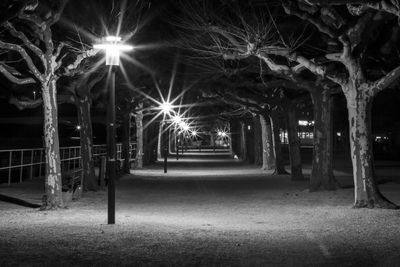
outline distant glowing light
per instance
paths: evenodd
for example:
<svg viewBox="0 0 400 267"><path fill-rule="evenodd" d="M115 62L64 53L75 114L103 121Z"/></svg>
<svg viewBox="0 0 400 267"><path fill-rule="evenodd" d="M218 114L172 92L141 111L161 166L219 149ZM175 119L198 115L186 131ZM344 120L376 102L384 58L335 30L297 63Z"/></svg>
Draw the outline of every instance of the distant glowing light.
<svg viewBox="0 0 400 267"><path fill-rule="evenodd" d="M300 120L298 121L298 125L303 126L314 126L314 121Z"/></svg>
<svg viewBox="0 0 400 267"><path fill-rule="evenodd" d="M183 128L184 131L188 131L190 129L189 125L188 125L185 123L182 128Z"/></svg>
<svg viewBox="0 0 400 267"><path fill-rule="evenodd" d="M106 43L92 45L94 49L105 50L106 52L106 65L110 65L119 66L120 62L120 51L129 51L133 49L133 46L128 45L124 44L119 44L120 40L121 42L121 37L115 36L107 36L105 39Z"/></svg>
<svg viewBox="0 0 400 267"><path fill-rule="evenodd" d="M182 123L182 117L180 115L176 115L172 117L172 122L178 125L180 125L181 121Z"/></svg>
<svg viewBox="0 0 400 267"><path fill-rule="evenodd" d="M223 137L223 138L227 136L227 132L219 130L218 130L217 134L219 137Z"/></svg>
<svg viewBox="0 0 400 267"><path fill-rule="evenodd" d="M198 132L197 134L197 131L193 130L195 131L192 131L191 135L192 133L192 136L195 136L193 137L197 136Z"/></svg>
<svg viewBox="0 0 400 267"><path fill-rule="evenodd" d="M172 111L172 107L171 103L167 102L165 102L161 104L160 107L162 111L164 114L168 114Z"/></svg>
<svg viewBox="0 0 400 267"><path fill-rule="evenodd" d="M76 126L76 130L79 130L77 131L81 130L81 126L79 125L78 125Z"/></svg>
<svg viewBox="0 0 400 267"><path fill-rule="evenodd" d="M341 132L337 132L336 135L339 137L341 137Z"/></svg>
<svg viewBox="0 0 400 267"><path fill-rule="evenodd" d="M247 128L249 130L251 130L251 125L248 125Z"/></svg>

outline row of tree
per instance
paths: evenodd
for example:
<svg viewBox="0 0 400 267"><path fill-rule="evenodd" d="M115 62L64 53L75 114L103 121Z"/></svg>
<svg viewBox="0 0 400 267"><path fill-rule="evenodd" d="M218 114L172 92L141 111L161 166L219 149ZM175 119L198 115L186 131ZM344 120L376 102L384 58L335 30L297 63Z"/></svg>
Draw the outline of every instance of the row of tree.
<svg viewBox="0 0 400 267"><path fill-rule="evenodd" d="M315 119L313 164L310 185L311 190L334 189L334 181L332 172L331 117L331 96L338 93L343 94L347 102L350 135L351 154L355 191L355 207L397 208L379 192L374 175L371 130L371 107L373 99L378 93L392 85L400 76L400 66L396 48L398 40L400 6L397 1L344 1L290 0L270 3L266 1L189 1L181 1L179 5L182 13L171 19L171 23L180 28L180 37L177 44L188 51L189 62L196 67L214 73L210 76L210 86L218 96L233 104L245 106L253 112L261 115L263 134L265 140L271 139L267 125L271 125L276 148L278 137L277 113L284 111L287 117L292 178L302 178L297 132L296 134L297 121L293 106L304 97L302 92L308 92L312 99ZM280 151L275 151L277 169L279 165ZM266 155L271 154L264 139L263 144ZM266 159L264 165L269 165Z"/></svg>

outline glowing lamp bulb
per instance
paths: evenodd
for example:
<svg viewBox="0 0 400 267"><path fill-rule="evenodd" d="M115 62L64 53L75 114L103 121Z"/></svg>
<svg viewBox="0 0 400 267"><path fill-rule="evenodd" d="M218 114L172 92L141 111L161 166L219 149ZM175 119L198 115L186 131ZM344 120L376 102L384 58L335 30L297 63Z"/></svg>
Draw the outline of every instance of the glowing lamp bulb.
<svg viewBox="0 0 400 267"><path fill-rule="evenodd" d="M182 127L184 131L188 131L189 130L189 126L186 124L184 125L182 126L184 127Z"/></svg>
<svg viewBox="0 0 400 267"><path fill-rule="evenodd" d="M81 130L81 126L79 125L78 125L76 126L76 130L79 130L77 131Z"/></svg>
<svg viewBox="0 0 400 267"><path fill-rule="evenodd" d="M222 134L222 132L220 131L218 131L218 136L221 136Z"/></svg>
<svg viewBox="0 0 400 267"><path fill-rule="evenodd" d="M175 124L180 124L182 120L182 119L179 115L175 115L172 120Z"/></svg>
<svg viewBox="0 0 400 267"><path fill-rule="evenodd" d="M119 44L120 40L121 42L121 37L115 36L107 36L105 39L106 43L101 44L97 44L93 46L94 49L98 49L105 50L106 52L106 65L110 65L119 66L120 62L120 51L129 51L133 49L133 47L129 45Z"/></svg>
<svg viewBox="0 0 400 267"><path fill-rule="evenodd" d="M163 113L166 114L170 113L172 110L172 105L170 103L166 102L165 102L160 105L162 106L160 106Z"/></svg>
<svg viewBox="0 0 400 267"><path fill-rule="evenodd" d="M226 137L226 133L224 132L222 132L221 135L222 137Z"/></svg>
<svg viewBox="0 0 400 267"><path fill-rule="evenodd" d="M193 131L192 134L192 136L197 136L197 131Z"/></svg>

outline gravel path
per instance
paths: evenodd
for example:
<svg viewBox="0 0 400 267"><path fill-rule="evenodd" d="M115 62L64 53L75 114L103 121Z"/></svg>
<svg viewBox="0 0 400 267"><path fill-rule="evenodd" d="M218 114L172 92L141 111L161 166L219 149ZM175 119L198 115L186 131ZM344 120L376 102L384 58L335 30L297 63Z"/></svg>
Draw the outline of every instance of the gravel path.
<svg viewBox="0 0 400 267"><path fill-rule="evenodd" d="M69 209L45 212L0 201L0 266L398 266L400 262L400 210L352 209L353 195L352 189L310 193L306 190L307 182L291 182L289 176L272 176L253 167L218 156L211 161L204 157L197 160L193 157L171 162L168 174L164 175L160 164L151 168L134 171L117 182L117 208L116 225L107 225L106 191L88 192L81 200L71 203ZM10 188L0 187L0 194L20 195L31 201L39 201L40 196L29 194L42 186L34 181L24 185L15 185ZM400 205L400 184L386 183L381 186L385 196Z"/></svg>

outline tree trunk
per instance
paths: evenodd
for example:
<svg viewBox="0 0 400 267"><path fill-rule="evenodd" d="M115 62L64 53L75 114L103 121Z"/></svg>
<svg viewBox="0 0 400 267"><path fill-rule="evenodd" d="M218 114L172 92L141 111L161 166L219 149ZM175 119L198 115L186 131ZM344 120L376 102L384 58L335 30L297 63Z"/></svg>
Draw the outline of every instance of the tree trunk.
<svg viewBox="0 0 400 267"><path fill-rule="evenodd" d="M362 89L356 90L349 89L349 91L345 94L346 96L349 120L349 131L351 155L353 168L353 173L355 197L354 207L359 208L367 207L370 208L396 208L397 206L386 199L381 193L375 181L373 165L373 157L371 131L371 115L372 97L368 95L367 91Z"/></svg>
<svg viewBox="0 0 400 267"><path fill-rule="evenodd" d="M80 127L80 134L81 156L83 176L83 191L97 191L98 187L97 181L96 179L93 161L93 147L92 126L91 122L90 101L87 95L82 98L77 96L75 101L77 108L78 120Z"/></svg>
<svg viewBox="0 0 400 267"><path fill-rule="evenodd" d="M161 145L162 140L163 126L163 122L160 122L159 125L158 137L157 150L157 159L161 159L163 156L161 152L162 146L161 148L162 144ZM183 146L183 141L182 144Z"/></svg>
<svg viewBox="0 0 400 267"><path fill-rule="evenodd" d="M62 189L61 170L60 157L58 124L57 103L57 99L56 80L52 79L47 83L42 84L42 91L44 114L44 138L45 144L46 166L45 191L45 196L43 197L43 201L41 209L46 210L60 208L64 206L62 198Z"/></svg>
<svg viewBox="0 0 400 267"><path fill-rule="evenodd" d="M246 137L245 124L244 122L240 122L240 137L241 143L240 141L241 149L241 159L244 161L248 160L247 159L247 150Z"/></svg>
<svg viewBox="0 0 400 267"><path fill-rule="evenodd" d="M291 105L286 108L287 113L288 131L289 154L290 161L291 167L291 180L303 180L304 178L302 171L302 166L300 148L300 141L298 135L298 121L295 109Z"/></svg>
<svg viewBox="0 0 400 267"><path fill-rule="evenodd" d="M124 160L123 164L122 171L125 175L130 173L130 157L131 159L130 150L130 126L131 117L128 111L127 113L122 116L122 131L121 135L122 141L122 146L121 150L122 155L121 156Z"/></svg>
<svg viewBox="0 0 400 267"><path fill-rule="evenodd" d="M234 151L232 145L233 147L232 138L232 131L231 122L228 122L228 131L229 147L229 151L231 156L233 157L234 155Z"/></svg>
<svg viewBox="0 0 400 267"><path fill-rule="evenodd" d="M273 143L271 124L269 118L265 119L267 118L263 115L259 116L261 126L262 148L262 169L265 170L270 170L275 168L275 159Z"/></svg>
<svg viewBox="0 0 400 267"><path fill-rule="evenodd" d="M274 173L279 175L282 174L288 174L284 167L284 161L282 153L281 143L279 134L280 132L279 116L278 111L272 111L270 115L271 126L272 130L273 138L273 144L275 160L275 169Z"/></svg>
<svg viewBox="0 0 400 267"><path fill-rule="evenodd" d="M318 88L312 91L311 94L314 109L314 113L313 154L312 168L310 180L310 191L325 190L334 190L335 186L332 163L332 128L331 107L332 109L329 90L325 89L323 90Z"/></svg>
<svg viewBox="0 0 400 267"><path fill-rule="evenodd" d="M258 166L261 166L263 162L263 158L262 153L263 155L262 148L262 134L260 120L261 115L258 115L253 117L254 133L254 164Z"/></svg>
<svg viewBox="0 0 400 267"><path fill-rule="evenodd" d="M142 168L143 168L143 113L144 112L140 111L135 114L136 131L136 148L135 167L139 169Z"/></svg>

